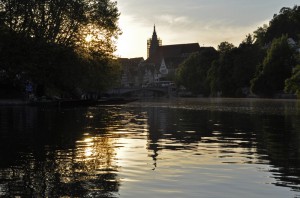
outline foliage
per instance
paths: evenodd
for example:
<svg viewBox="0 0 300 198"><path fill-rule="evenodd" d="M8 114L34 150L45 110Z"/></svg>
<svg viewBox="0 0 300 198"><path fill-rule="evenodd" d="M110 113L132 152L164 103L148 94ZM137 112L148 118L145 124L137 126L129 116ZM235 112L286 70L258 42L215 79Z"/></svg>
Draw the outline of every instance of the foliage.
<svg viewBox="0 0 300 198"><path fill-rule="evenodd" d="M291 70L295 63L293 56L293 51L289 45L287 41L287 35L284 35L277 39L274 39L270 48L268 49L266 57L264 59L262 64L258 66L257 72L254 78L251 82L251 88L252 92L258 95L262 96L266 96L268 97L272 96L277 92L283 90L284 86L284 81L291 76Z"/></svg>
<svg viewBox="0 0 300 198"><path fill-rule="evenodd" d="M255 43L262 47L264 47L266 43L265 36L268 29L268 25L264 24L263 26L258 28L258 29L254 31L254 35Z"/></svg>
<svg viewBox="0 0 300 198"><path fill-rule="evenodd" d="M222 96L227 96L234 95L234 87L235 87L233 79L234 61L234 57L236 52L236 48L233 48L229 49L228 47L227 51L223 51L220 56L218 60L214 63L217 70L216 69L215 75L217 75L212 78L213 79L217 82L216 84L218 85L217 90L222 93Z"/></svg>
<svg viewBox="0 0 300 198"><path fill-rule="evenodd" d="M111 60L100 60L98 57L88 58L89 63L84 63L88 65L87 69L86 67L87 73L87 77L83 79L83 89L89 92L93 92L96 90L100 90L104 91L112 87L118 83L120 83L118 81L120 74L121 68L120 70L120 65L117 60L109 59Z"/></svg>
<svg viewBox="0 0 300 198"><path fill-rule="evenodd" d="M250 85L250 81L253 77L256 70L256 66L262 59L264 52L258 45L254 44L254 39L252 35L247 35L244 41L240 45L239 47L234 47L234 45L228 42L222 42L219 46L219 54L215 51L207 51L200 53L194 54L190 57L182 64L180 66L177 73L177 81L196 94L200 93L206 95L216 96L220 95L228 97L239 97L247 95L247 89Z"/></svg>
<svg viewBox="0 0 300 198"><path fill-rule="evenodd" d="M254 32L255 43L261 46L262 47L268 47L272 43L273 39L281 37L283 35L287 35L289 39L290 38L292 38L295 42L299 41L300 25L300 7L296 5L292 8L283 7L280 11L279 14L275 14L269 23L269 25L264 24L262 27L260 27L256 30Z"/></svg>
<svg viewBox="0 0 300 198"><path fill-rule="evenodd" d="M248 34L245 39L236 50L236 54L235 55L233 65L234 63L233 76L233 82L234 82L236 86L235 88L235 92L234 96L245 96L249 90L245 90L249 88L251 79L254 77L256 70L257 65L262 61L264 56L265 56L265 50L263 50L260 46L255 43L254 44L254 39L252 35ZM241 92L244 88L244 93Z"/></svg>
<svg viewBox="0 0 300 198"><path fill-rule="evenodd" d="M206 58L197 55L191 56L180 68L178 72L179 81L194 92L206 93L214 96L237 97L242 97L249 94L249 88L251 87L252 92L260 96L271 97L275 94L283 91L285 85L286 91L297 92L299 83L298 78L298 68L295 69L292 78L291 74L292 69L296 63L294 50L297 49L297 41L299 44L300 22L300 6L295 6L292 8L282 8L279 13L275 15L268 25L264 25L256 30L253 35L248 34L238 47L234 47L234 45L228 42L221 42L218 48L219 55L210 61L210 66L204 67L199 67L201 60ZM288 40L293 45L289 46ZM293 39L296 43L296 46L293 42Z"/></svg>
<svg viewBox="0 0 300 198"><path fill-rule="evenodd" d="M263 62L257 66L256 74L254 78L251 83L252 84L251 88L253 92L261 96L267 96L269 97L273 95L277 92L282 91L284 87L284 81L286 80L285 85L285 90L291 92L295 92L295 87L293 83L297 76L289 78L290 77L292 68L296 64L295 62L294 55L291 49L288 47L287 40L289 38L293 39L296 43L300 41L299 32L300 34L300 7L296 5L292 8L285 7L280 10L279 14L275 14L269 24L259 28L254 32L255 42L263 48L268 48L268 53ZM280 42L280 38L283 43L279 44ZM282 35L286 35L284 39ZM296 45L291 47L297 47ZM290 78L288 80L285 79Z"/></svg>
<svg viewBox="0 0 300 198"><path fill-rule="evenodd" d="M211 95L218 95L222 92L222 96L241 97L247 95L247 88L250 87L250 81L253 77L256 69L256 65L260 62L265 52L257 45L253 43L254 39L251 35L247 35L244 41L237 47L231 47L223 48L222 52L217 60L215 60L208 72L208 79L211 91ZM227 42L226 46L234 46Z"/></svg>
<svg viewBox="0 0 300 198"><path fill-rule="evenodd" d="M206 79L208 87L209 87L210 95L213 96L218 96L218 92L220 91L220 85L218 80L219 72L218 70L219 66L218 60L214 60L216 61L213 61L210 68L207 72L207 79Z"/></svg>
<svg viewBox="0 0 300 198"><path fill-rule="evenodd" d="M226 41L222 42L218 45L218 51L222 54L226 53L233 49L235 46L233 44Z"/></svg>
<svg viewBox="0 0 300 198"><path fill-rule="evenodd" d="M204 48L203 50L198 53L196 53L192 55L180 65L178 70L176 76L177 83L182 85L184 86L195 94L203 94L208 95L209 93L209 89L207 83L206 76L207 78L207 72L211 65L212 61L216 59L218 57L218 53L212 48Z"/></svg>
<svg viewBox="0 0 300 198"><path fill-rule="evenodd" d="M298 36L300 32L300 7L296 5L292 8L283 7L280 11L279 14L275 14L270 22L269 26L265 34L265 39L266 43L271 43L274 38L278 38L282 36L283 35L287 35L289 39L290 38L295 39L293 40L298 41Z"/></svg>
<svg viewBox="0 0 300 198"><path fill-rule="evenodd" d="M68 47L91 47L95 50L103 52L112 52L114 48L111 38L117 36L119 32L117 22L119 15L118 10L116 6L116 2L111 2L108 0L60 0L56 1L48 0L28 0L24 1L20 0L1 0L0 4L1 22L8 27L10 31L18 34L25 38L34 38L43 42L59 44ZM87 35L90 39L90 43L86 43L86 40Z"/></svg>
<svg viewBox="0 0 300 198"><path fill-rule="evenodd" d="M295 93L299 96L300 96L300 65L298 65L293 69L292 76L285 81L285 90L286 92Z"/></svg>
<svg viewBox="0 0 300 198"><path fill-rule="evenodd" d="M17 84L14 88L22 87L25 81L29 80L33 82L41 95L47 94L63 95L71 97L76 96L85 91L100 91L105 89L114 84L114 79L118 73L119 66L113 62L113 53L115 49L114 40L120 33L117 23L119 14L116 3L109 0L94 0L90 1L86 0L60 0L56 1L48 0L30 0L26 1L14 0L0 0L0 70L2 74L0 81L5 78L11 84Z"/></svg>

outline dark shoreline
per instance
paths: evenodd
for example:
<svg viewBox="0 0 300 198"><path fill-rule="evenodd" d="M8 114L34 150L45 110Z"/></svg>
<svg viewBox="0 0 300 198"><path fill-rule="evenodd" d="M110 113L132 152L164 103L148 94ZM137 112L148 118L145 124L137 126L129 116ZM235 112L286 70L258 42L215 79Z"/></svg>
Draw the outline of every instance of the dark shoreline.
<svg viewBox="0 0 300 198"><path fill-rule="evenodd" d="M61 106L57 104L61 104L63 106L85 106L102 105L100 104L106 105L123 104L135 101L138 99L126 98L111 98L107 99L99 100L92 101L94 100L71 100L51 101L40 101L32 102L20 99L0 99L0 106ZM295 98L281 98L277 97L273 98L255 98L247 97L245 98L230 98L233 99L260 99L264 100L264 99L277 101L275 100L293 100L297 101L299 99ZM174 97L184 99L184 98L191 99L189 98L200 99L223 99L228 99L231 97L179 97Z"/></svg>
<svg viewBox="0 0 300 198"><path fill-rule="evenodd" d="M29 103L29 102L24 100L18 99L0 99L0 106L13 106L24 105L28 105Z"/></svg>
<svg viewBox="0 0 300 198"><path fill-rule="evenodd" d="M70 107L85 106L106 105L111 105L124 104L135 101L138 99L118 98L107 98L109 99L93 100L71 100L73 99L65 100L47 100L27 101L19 99L11 99L1 100L0 98L0 106L39 106L64 107Z"/></svg>

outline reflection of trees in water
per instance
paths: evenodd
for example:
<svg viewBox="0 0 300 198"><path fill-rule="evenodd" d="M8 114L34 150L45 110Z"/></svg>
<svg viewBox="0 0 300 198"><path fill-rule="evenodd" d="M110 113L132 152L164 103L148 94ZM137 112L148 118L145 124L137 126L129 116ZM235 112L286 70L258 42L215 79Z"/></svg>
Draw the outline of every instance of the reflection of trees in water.
<svg viewBox="0 0 300 198"><path fill-rule="evenodd" d="M112 139L105 136L94 136L92 137L85 137L81 140L77 141L74 149L70 150L58 151L55 152L55 159L56 167L54 172L60 176L61 188L68 190L59 194L71 196L73 195L80 196L100 196L112 197L110 193L117 192L118 190L117 168L113 160L115 153Z"/></svg>
<svg viewBox="0 0 300 198"><path fill-rule="evenodd" d="M17 163L22 165L16 165L1 171L1 180L5 187L1 195L12 196L37 197L77 196L78 197L90 196L97 197L114 197L114 193L118 193L117 167L110 162L113 154L113 148L109 145L105 145L107 137L101 140L98 139L94 141L99 141L99 145L91 145L87 148L91 148L95 151L92 155L86 156L85 149L82 148L72 149L68 151L48 151L43 161L39 160L32 155L33 156L21 156L25 158ZM105 144L100 146L100 142Z"/></svg>
<svg viewBox="0 0 300 198"><path fill-rule="evenodd" d="M110 107L67 110L61 111L31 108L7 108L0 112L0 196L45 197L71 196L80 197L118 197L119 186L117 161L116 157L117 139L122 138L138 138L143 139L147 131L148 139L147 149L152 152L151 156L155 167L161 150L195 150L203 155L214 155L220 158L222 162L247 163L258 163L269 164L273 167L271 171L276 180L276 185L291 187L295 190L299 190L300 178L299 166L300 162L300 123L298 115L288 115L248 114L229 112L203 111L174 108L148 107L143 108Z"/></svg>
<svg viewBox="0 0 300 198"><path fill-rule="evenodd" d="M191 144L199 142L204 134L210 133L210 124L206 120L207 116L207 112L203 112L197 111L196 114L193 111L181 109L177 109L163 108L154 107L149 109L148 108L149 120L149 138L152 142L150 143L156 143L162 139L168 140L168 139L172 140L174 144L169 146L167 145L162 146L161 148L165 148L172 149L176 150L182 148L182 149L191 147ZM180 143L176 147L175 143Z"/></svg>
<svg viewBox="0 0 300 198"><path fill-rule="evenodd" d="M291 188L297 191L300 191L300 149L300 123L299 116L295 116L273 115L261 119L261 124L262 124L259 136L258 145L258 153L265 155L271 165L275 167L271 170L276 181L275 185L282 186L286 186Z"/></svg>
<svg viewBox="0 0 300 198"><path fill-rule="evenodd" d="M157 160L159 155L159 151L164 149L173 150L188 150L197 148L197 143L201 140L201 136L205 134L210 133L210 124L205 121L204 123L202 119L206 119L207 112L203 112L197 111L197 114L194 114L194 112L189 110L179 109L164 108L158 107L147 108L149 128L148 139L148 149L154 152L148 156L152 157L153 161L154 169L157 165Z"/></svg>
<svg viewBox="0 0 300 198"><path fill-rule="evenodd" d="M258 160L251 154L255 154L255 135L252 129L248 129L252 126L249 122L249 115L233 113L213 111L203 111L177 108L173 109L167 108L152 108L148 110L149 116L149 138L148 149L153 150L153 154L151 156L155 162L155 165L160 150L166 149L173 150L196 150L202 155L211 155L213 152L215 157L231 158L235 157L237 161L234 163L254 163ZM246 155L248 158L244 159Z"/></svg>
<svg viewBox="0 0 300 198"><path fill-rule="evenodd" d="M0 196L45 197L60 197L58 196L83 197L87 196L94 197L117 197L119 182L117 176L117 167L113 159L115 155L114 144L114 140L108 136L101 134L92 134L93 129L86 129L91 131L83 136L81 136L86 125L89 125L89 118L85 118L85 114L86 110L82 109L57 111L55 110L38 110L34 108L30 109L8 109L6 113L15 115L4 120L5 114L0 114L1 123L5 123L0 129L1 150L0 153L1 159L10 159L7 161L0 160Z"/></svg>
<svg viewBox="0 0 300 198"><path fill-rule="evenodd" d="M286 115L260 114L247 114L231 112L186 110L178 108L176 109L153 107L147 109L149 117L149 122L148 149L153 151L152 157L154 161L154 167L156 165L160 150L168 149L175 150L195 150L212 148L211 151L216 152L215 146L217 146L217 156L223 160L223 163L246 163L269 164L274 167L271 171L276 181L275 185L290 187L299 192L300 176L300 132L300 121L298 115L290 115L289 111ZM206 148L200 148L198 142L201 146Z"/></svg>

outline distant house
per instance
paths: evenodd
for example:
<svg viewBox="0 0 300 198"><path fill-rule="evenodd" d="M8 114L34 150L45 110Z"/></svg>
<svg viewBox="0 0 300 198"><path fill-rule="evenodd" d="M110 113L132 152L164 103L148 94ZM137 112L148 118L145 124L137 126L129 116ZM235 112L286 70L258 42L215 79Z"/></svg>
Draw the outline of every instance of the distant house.
<svg viewBox="0 0 300 198"><path fill-rule="evenodd" d="M139 64L143 62L145 58L141 57L137 57L139 58L130 58L132 59L126 58L119 58L118 60L122 67L121 78L121 87L134 87L139 86L139 73L138 68Z"/></svg>

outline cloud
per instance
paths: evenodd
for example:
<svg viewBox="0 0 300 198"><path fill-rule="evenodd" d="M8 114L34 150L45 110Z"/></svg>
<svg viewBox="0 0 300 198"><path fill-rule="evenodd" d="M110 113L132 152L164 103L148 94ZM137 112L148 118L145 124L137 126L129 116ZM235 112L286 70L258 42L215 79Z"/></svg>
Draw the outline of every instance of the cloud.
<svg viewBox="0 0 300 198"><path fill-rule="evenodd" d="M155 21L159 21L160 23L175 24L188 24L190 22L188 18L189 17L183 16L178 16L167 14L163 15L157 16L155 18Z"/></svg>

